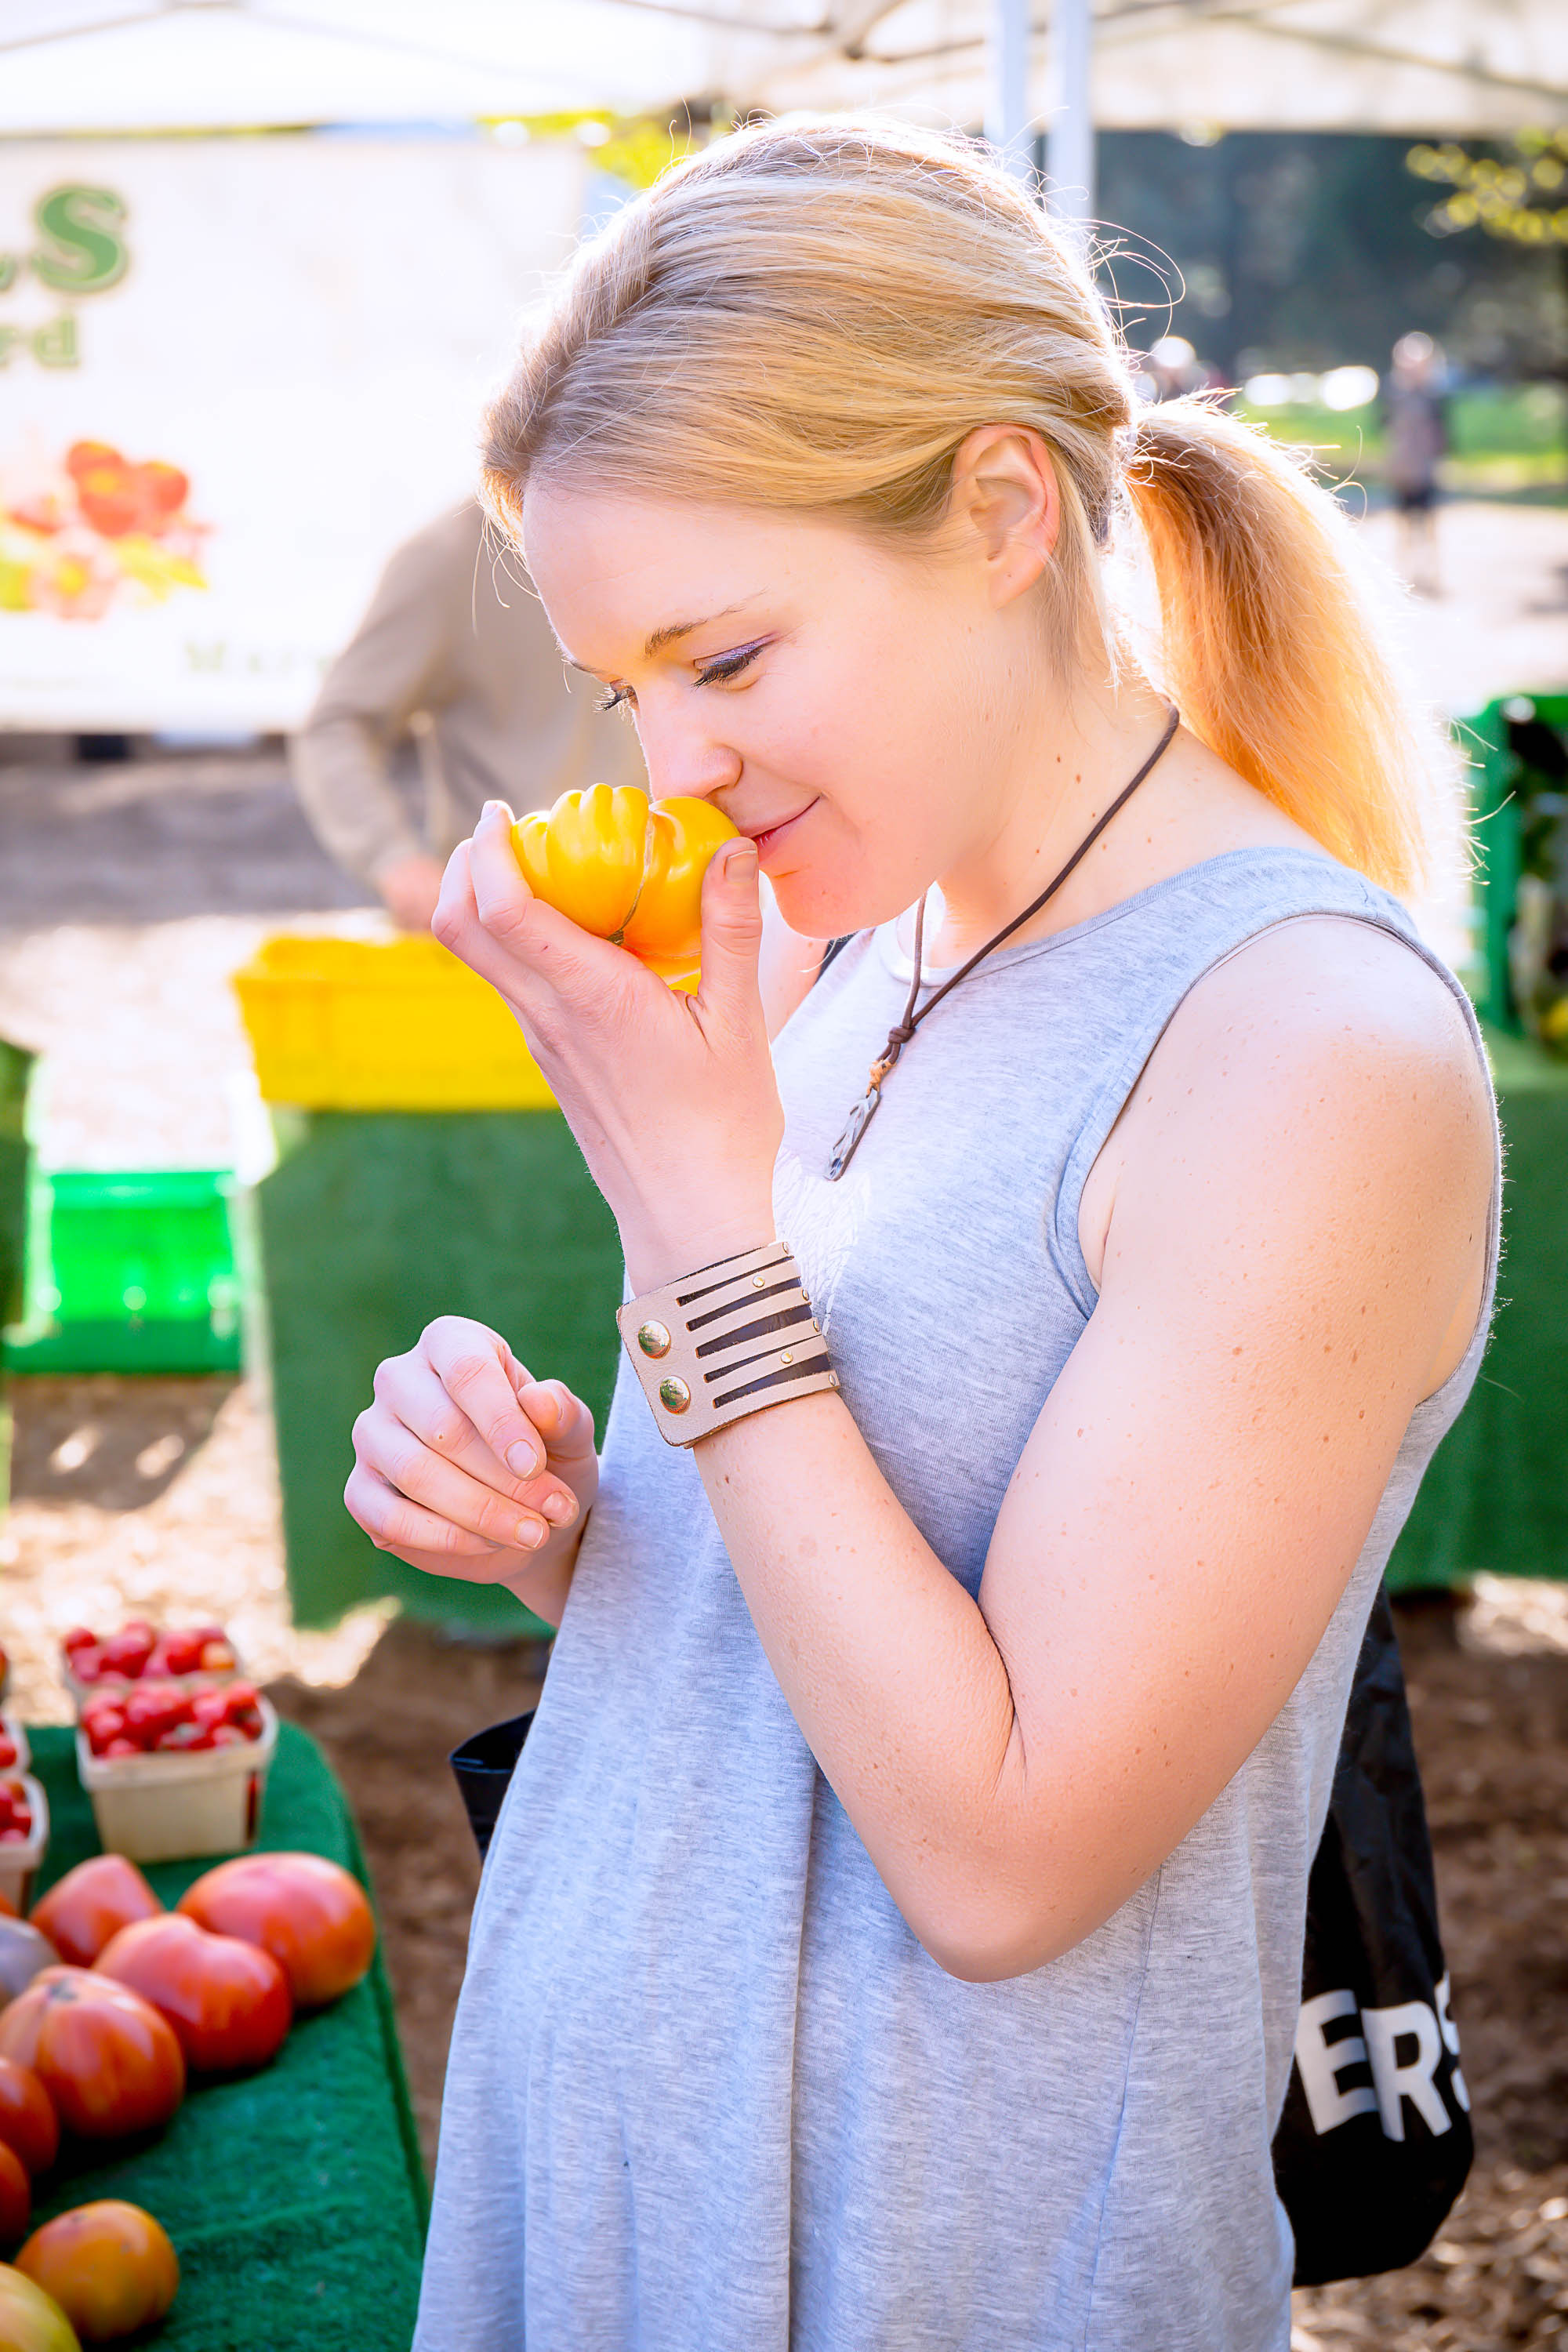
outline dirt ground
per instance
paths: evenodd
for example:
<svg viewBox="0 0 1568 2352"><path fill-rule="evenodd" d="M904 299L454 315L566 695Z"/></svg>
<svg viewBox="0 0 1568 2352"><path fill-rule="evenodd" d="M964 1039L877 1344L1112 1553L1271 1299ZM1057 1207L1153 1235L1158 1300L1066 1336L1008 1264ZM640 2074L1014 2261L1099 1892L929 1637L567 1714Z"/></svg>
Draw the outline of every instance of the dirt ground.
<svg viewBox="0 0 1568 2352"><path fill-rule="evenodd" d="M68 1712L53 1664L59 1633L80 1615L109 1620L118 1612L219 1613L230 1622L281 1711L321 1739L351 1796L369 1857L426 2160L433 2160L447 2041L479 1865L445 1756L468 1732L533 1704L544 1660L532 1644L456 1645L430 1630L366 1609L332 1635L301 1633L289 1622L266 1425L243 1381L35 1380L16 1382L15 1502L5 1540L0 1620L23 1712L40 1720ZM1466 1611L1402 1611L1401 1629L1437 1857L1445 1929L1480 2152L1471 2184L1427 2258L1411 2271L1299 2295L1294 2352L1498 2352L1512 2347L1568 2347L1568 1589L1485 1580Z"/></svg>

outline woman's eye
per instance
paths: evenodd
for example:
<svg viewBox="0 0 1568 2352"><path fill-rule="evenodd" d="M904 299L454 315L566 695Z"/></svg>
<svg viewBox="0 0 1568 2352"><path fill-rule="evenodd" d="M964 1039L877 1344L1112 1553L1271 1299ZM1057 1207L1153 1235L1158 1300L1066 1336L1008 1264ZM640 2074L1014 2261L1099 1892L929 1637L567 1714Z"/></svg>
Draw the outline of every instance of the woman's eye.
<svg viewBox="0 0 1568 2352"><path fill-rule="evenodd" d="M725 682L737 677L752 665L765 646L767 640L761 640L720 656L697 668L697 683L703 686Z"/></svg>
<svg viewBox="0 0 1568 2352"><path fill-rule="evenodd" d="M635 709L636 704L635 693L628 686L617 685L607 688L597 698L596 708L603 712L609 712L620 709Z"/></svg>

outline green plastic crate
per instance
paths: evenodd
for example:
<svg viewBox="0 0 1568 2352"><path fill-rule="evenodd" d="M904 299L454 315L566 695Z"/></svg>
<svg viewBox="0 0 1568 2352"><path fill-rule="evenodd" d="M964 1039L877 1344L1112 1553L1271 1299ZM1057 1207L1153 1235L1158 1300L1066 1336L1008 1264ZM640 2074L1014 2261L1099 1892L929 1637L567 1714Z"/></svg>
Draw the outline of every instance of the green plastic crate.
<svg viewBox="0 0 1568 2352"><path fill-rule="evenodd" d="M1525 1028L1514 1002L1510 954L1522 863L1523 824L1518 791L1522 764L1510 747L1508 723L1515 701L1525 701L1547 726L1568 731L1568 692L1505 698L1489 703L1458 728L1461 747L1471 763L1472 847L1475 859L1474 895L1479 935L1475 965L1468 976L1481 1019L1507 1036L1522 1036Z"/></svg>
<svg viewBox="0 0 1568 2352"><path fill-rule="evenodd" d="M30 1082L35 1057L29 1051L0 1037L0 1325L22 1312L29 1152L26 1117Z"/></svg>
<svg viewBox="0 0 1568 2352"><path fill-rule="evenodd" d="M237 1181L228 1171L55 1171L36 1175L31 1192L23 1321L5 1336L5 1366L17 1373L203 1373L238 1370L240 1363L240 1314L231 1209Z"/></svg>

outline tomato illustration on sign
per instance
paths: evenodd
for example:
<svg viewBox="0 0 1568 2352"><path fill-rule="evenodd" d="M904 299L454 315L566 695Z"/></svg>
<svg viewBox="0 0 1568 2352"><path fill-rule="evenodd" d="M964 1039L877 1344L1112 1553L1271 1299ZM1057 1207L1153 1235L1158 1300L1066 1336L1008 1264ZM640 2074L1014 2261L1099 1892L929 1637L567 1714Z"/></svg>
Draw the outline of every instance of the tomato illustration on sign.
<svg viewBox="0 0 1568 2352"><path fill-rule="evenodd" d="M190 491L189 478L178 467L159 460L133 464L107 444L79 443L67 453L66 470L75 482L82 518L103 537L118 539L136 530L155 538L184 506Z"/></svg>
<svg viewBox="0 0 1568 2352"><path fill-rule="evenodd" d="M190 478L180 467L162 458L132 459L109 441L85 438L70 445L55 465L36 471L29 457L0 518L0 612L44 612L72 620L98 620L124 600L163 602L176 588L205 588L207 583L199 560L205 527L189 517Z"/></svg>
<svg viewBox="0 0 1568 2352"><path fill-rule="evenodd" d="M535 894L586 930L623 947L668 981L687 979L697 970L700 946L700 903L703 877L714 854L737 830L710 801L679 796L652 803L639 788L600 785L562 795L551 810L525 817L512 826L512 840L523 876Z"/></svg>

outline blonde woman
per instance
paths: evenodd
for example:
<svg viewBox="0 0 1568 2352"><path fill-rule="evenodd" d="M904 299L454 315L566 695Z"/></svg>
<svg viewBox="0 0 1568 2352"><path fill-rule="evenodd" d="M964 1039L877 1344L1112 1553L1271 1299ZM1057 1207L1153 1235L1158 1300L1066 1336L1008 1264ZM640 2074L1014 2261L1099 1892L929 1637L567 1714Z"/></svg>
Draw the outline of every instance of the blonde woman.
<svg viewBox="0 0 1568 2352"><path fill-rule="evenodd" d="M1433 759L1377 646L1332 504L1249 432L1199 406L1136 408L1124 353L1084 272L1025 196L978 153L916 134L827 123L749 131L672 173L580 259L492 415L487 482L564 650L634 716L656 794L711 797L742 832L707 877L701 991L691 1000L529 897L496 805L448 866L436 930L512 1004L621 1225L631 1342L600 1461L585 1408L479 1325L444 1320L379 1376L348 1498L376 1540L428 1571L503 1581L561 1629L545 1695L489 1852L453 2045L418 2344L422 2352L1286 2352L1292 2252L1268 2158L1291 2056L1306 1894L1363 1623L1424 1466L1474 1380L1492 1292L1497 1186L1494 1117L1473 1018L1399 905L1431 824ZM1105 565L1137 520L1163 614L1157 667L1133 660Z"/></svg>

